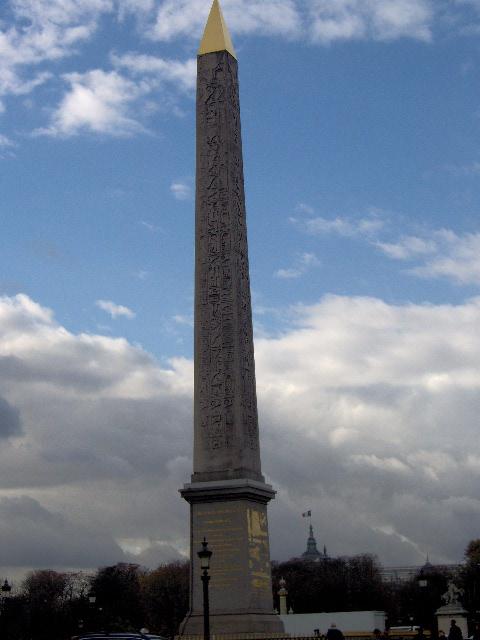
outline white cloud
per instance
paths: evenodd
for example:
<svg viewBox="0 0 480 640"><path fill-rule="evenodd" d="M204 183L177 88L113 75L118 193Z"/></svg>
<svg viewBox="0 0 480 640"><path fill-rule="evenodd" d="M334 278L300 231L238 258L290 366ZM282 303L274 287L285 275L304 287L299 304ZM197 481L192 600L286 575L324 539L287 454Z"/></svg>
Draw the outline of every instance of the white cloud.
<svg viewBox="0 0 480 640"><path fill-rule="evenodd" d="M308 4L298 0L252 0L224 0L222 5L229 27L234 34L249 34L274 35L289 38L309 37L313 42L328 43L336 40L359 39L391 40L406 37L427 41L431 40L435 6L430 0L338 0L311 0ZM152 37L162 41L185 35L198 39L204 26L210 4L200 0L164 0L159 6L155 24L151 32Z"/></svg>
<svg viewBox="0 0 480 640"><path fill-rule="evenodd" d="M382 458L375 455L359 454L350 455L350 460L355 464L361 465L388 472L407 474L411 473L411 470L409 466L397 458L391 457Z"/></svg>
<svg viewBox="0 0 480 640"><path fill-rule="evenodd" d="M458 234L447 228L432 232L428 237L407 236L394 243L388 243L376 242L375 245L390 258L400 260L421 261L419 265L413 267L409 270L411 274L426 278L445 278L463 285L472 284L480 284L480 233L472 233Z"/></svg>
<svg viewBox="0 0 480 640"><path fill-rule="evenodd" d="M69 83L70 88L53 114L50 126L37 131L38 134L57 136L71 136L84 131L121 136L127 135L144 130L142 125L131 115L130 111L133 103L139 98L152 90L152 85L144 81L136 82L122 76L115 71L106 72L96 68L83 74L78 73L66 74L63 78Z"/></svg>
<svg viewBox="0 0 480 640"><path fill-rule="evenodd" d="M246 33L250 34L254 33L292 37L301 33L301 20L298 8L293 0L224 0L222 8L229 26L232 32L242 34ZM169 40L184 35L198 40L204 27L211 4L202 0L164 0L160 3L157 13L155 23L150 33L152 38L160 40Z"/></svg>
<svg viewBox="0 0 480 640"><path fill-rule="evenodd" d="M191 187L187 184L183 182L177 182L171 183L170 190L174 197L178 200L188 200L191 195Z"/></svg>
<svg viewBox="0 0 480 640"><path fill-rule="evenodd" d="M303 214L303 213L309 215L313 215L315 212L314 208L308 204L301 202L297 204L295 208L296 212Z"/></svg>
<svg viewBox="0 0 480 640"><path fill-rule="evenodd" d="M406 272L423 278L444 278L463 285L480 284L480 232L475 232L459 234L450 229L426 230L418 235L403 235L392 241L386 241L382 237L392 233L392 229L387 226L387 217L380 211L374 210L367 216L360 218L338 216L332 219L320 216L313 217L313 209L296 206L298 212L308 214L301 217L291 217L289 221L308 234L316 236L332 234L347 238L357 238L366 242L380 251L389 258L414 264ZM304 272L295 264L292 268L277 271L276 276L286 278L297 278Z"/></svg>
<svg viewBox="0 0 480 640"><path fill-rule="evenodd" d="M389 257L394 259L405 260L411 259L420 256L435 253L437 246L434 241L413 236L407 236L402 238L397 243L391 243L379 242L375 243L377 247Z"/></svg>
<svg viewBox="0 0 480 640"><path fill-rule="evenodd" d="M35 134L57 136L71 136L87 131L115 136L128 136L145 130L140 120L151 108L145 100L146 96L161 88L162 83L167 82L183 91L191 90L195 82L195 61L189 60L183 62L130 53L122 56L112 54L111 59L117 69L109 71L96 69L83 73L64 74L63 78L69 85L69 89L52 115L50 126L38 129ZM181 192L181 183L177 192L179 196L184 194L187 187ZM120 70L130 73L132 77L123 76ZM164 95L160 100L166 104L169 98Z"/></svg>
<svg viewBox="0 0 480 640"><path fill-rule="evenodd" d="M480 162L475 161L471 163L466 165L460 165L448 164L444 166L445 170L453 175L458 176L480 176Z"/></svg>
<svg viewBox="0 0 480 640"><path fill-rule="evenodd" d="M392 306L375 299L327 297L318 305L297 309L298 328L284 333L277 339L261 339L256 346L257 377L263 427L268 429L267 442L276 449L264 453L272 481L289 494L292 503L314 504L328 546L335 545L339 552L352 551L352 542L336 542L338 527L327 525L328 516L340 510L345 522L356 529L368 527L369 531L361 534L365 550L386 549L387 541L375 541L371 530L387 524L407 539L414 540L424 554L428 548L437 557L460 558L472 522L462 518L462 543L448 531L448 523L455 520L455 500L447 506L445 496L475 497L478 468L472 460L466 468L470 447L475 447L475 416L479 409L480 374L475 361L480 354L476 325L480 318L480 299L458 306L411 305ZM302 460L303 474L291 457L291 442L295 442L296 460ZM414 551L404 549L402 558L421 561ZM426 516L419 525L414 521L419 508ZM430 547L435 527L442 533L435 538L435 550ZM471 520L479 520L472 505L469 510ZM394 561L396 551L389 549L390 563ZM312 468L319 481L312 479Z"/></svg>
<svg viewBox="0 0 480 640"><path fill-rule="evenodd" d="M74 53L76 46L91 37L95 31L99 14L112 9L113 4L111 0L11 0L9 4L14 20L8 25L0 24L0 96L10 94L19 95L28 93L51 77L51 72L44 71L25 77L25 69L32 74L31 68L47 61L54 61Z"/></svg>
<svg viewBox="0 0 480 640"><path fill-rule="evenodd" d="M168 41L182 38L190 49L196 47L211 3L205 0L7 0L10 18L0 25L0 112L9 104L5 97L24 95L54 78L58 72L58 61L81 52L101 27L115 29L128 16L132 16L140 39ZM223 7L229 26L235 35L259 35L320 44L329 44L336 41L367 39L387 41L405 37L429 41L444 10L431 0L312 0L306 4L303 0L224 0ZM158 101L148 103L146 96L156 87L168 82L171 94L191 92L195 81L195 60L178 61L165 59L143 52L117 52L110 56L117 72L96 70L63 76L72 85L55 111L51 126L38 128L37 133L68 136L87 131L112 135L130 135L143 129L141 117L133 111L136 105L144 113L159 107ZM466 3L458 2L448 8L453 23L461 25L466 21ZM104 80L114 94L107 101L99 95ZM175 113L177 107L169 103L171 96L166 95L164 101L169 111Z"/></svg>
<svg viewBox="0 0 480 640"><path fill-rule="evenodd" d="M96 306L110 314L113 319L120 317L134 318L136 314L132 310L125 306L117 304L111 301L105 300L96 300Z"/></svg>
<svg viewBox="0 0 480 640"><path fill-rule="evenodd" d="M311 23L310 29L313 40L323 43L329 43L336 40L365 39L370 38L377 40L391 40L403 37L408 37L428 41L432 38L432 26L434 15L434 8L431 0L390 0L386 2L382 0L312 0L309 4Z"/></svg>
<svg viewBox="0 0 480 640"><path fill-rule="evenodd" d="M412 273L422 277L447 278L464 285L469 284L480 284L480 233L470 233L459 235L449 230L443 230L436 233L439 245L437 253L431 258L426 260L423 265L412 269Z"/></svg>
<svg viewBox="0 0 480 640"><path fill-rule="evenodd" d="M294 217L289 218L291 222L298 225L308 233L312 235L335 234L345 237L366 236L371 236L376 234L384 227L384 222L378 214L374 214L368 216L356 219L339 216L332 218L326 218L321 216L298 219ZM310 211L302 207L302 211L310 214Z"/></svg>
<svg viewBox="0 0 480 640"><path fill-rule="evenodd" d="M283 268L279 269L274 273L275 277L283 279L295 279L300 277L306 273L312 268L320 265L320 262L314 253L306 252L296 258L294 266L289 268Z"/></svg>
<svg viewBox="0 0 480 640"><path fill-rule="evenodd" d="M301 276L303 272L298 268L290 267L292 268L281 268L276 271L274 275L278 278L283 279L295 279Z"/></svg>
<svg viewBox="0 0 480 640"><path fill-rule="evenodd" d="M10 147L15 146L12 140L11 140L6 136L2 134L0 134L0 147Z"/></svg>
<svg viewBox="0 0 480 640"><path fill-rule="evenodd" d="M458 561L468 540L475 536L480 526L477 447L480 386L478 325L480 321L480 298L458 305L390 305L373 298L326 297L315 305L291 309L292 323L278 336L256 340L256 364L261 430L263 469L279 492L269 511L273 556L280 559L300 554L305 544L298 504L307 504L322 524L321 540L333 555L372 550L389 562L420 562L426 550L438 561ZM55 541L59 544L58 562L68 566L91 566L126 559L121 547L139 550L151 563L188 550L187 506L179 499L177 489L190 477L191 463L193 364L189 361L175 358L166 369L144 351L122 339L72 333L57 323L52 312L23 295L0 298L0 393L9 420L0 452L0 565L14 562L42 566ZM27 534L16 541L11 532L38 520L35 546ZM100 541L99 545L84 545L85 538Z"/></svg>
<svg viewBox="0 0 480 640"><path fill-rule="evenodd" d="M160 227L150 222L142 220L141 222L140 220L140 224L151 232L154 233L160 231Z"/></svg>
<svg viewBox="0 0 480 640"><path fill-rule="evenodd" d="M170 60L148 55L144 55L130 52L120 56L115 54L111 56L113 64L118 67L127 69L131 72L137 75L153 74L157 79L161 79L175 84L181 88L189 91L195 89L196 79L196 59L190 59L184 62L176 60Z"/></svg>
<svg viewBox="0 0 480 640"><path fill-rule="evenodd" d="M192 327L194 326L193 317L180 314L178 314L173 316L173 319L177 324Z"/></svg>
<svg viewBox="0 0 480 640"><path fill-rule="evenodd" d="M0 95L28 93L51 77L51 71L34 72L38 65L55 61L76 54L96 33L104 15L110 16L109 26L116 25L128 15L133 15L137 23L138 30L144 37L167 40L188 36L192 47L201 35L211 2L203 0L7 0L11 18L0 27ZM264 35L327 44L337 40L363 39L388 40L404 37L409 37L426 41L431 40L436 18L437 4L429 0L312 0L308 4L302 0L224 0L223 7L229 26L234 34ZM126 66L137 73L159 73L173 81L177 80L180 88L190 90L193 82L194 61L178 63L144 54L130 53L117 55L118 64ZM453 15L466 13L461 8L462 3L457 3L449 9ZM476 0L470 2L476 7Z"/></svg>

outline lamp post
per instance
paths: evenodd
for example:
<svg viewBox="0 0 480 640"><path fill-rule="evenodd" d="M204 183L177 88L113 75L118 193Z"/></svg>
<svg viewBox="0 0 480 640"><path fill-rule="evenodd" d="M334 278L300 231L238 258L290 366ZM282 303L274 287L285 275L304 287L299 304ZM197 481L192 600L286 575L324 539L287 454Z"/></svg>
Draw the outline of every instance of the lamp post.
<svg viewBox="0 0 480 640"><path fill-rule="evenodd" d="M95 612L96 595L92 588L90 590L87 595L88 600L89 604L89 627L93 627L93 621L96 619ZM93 628L91 629L94 630Z"/></svg>
<svg viewBox="0 0 480 640"><path fill-rule="evenodd" d="M418 603L419 609L416 610L419 615L419 624L423 626L431 627L433 620L433 613L431 610L431 604L429 596L429 582L422 567L417 577L417 585L419 589L418 598Z"/></svg>
<svg viewBox="0 0 480 640"><path fill-rule="evenodd" d="M12 588L9 583L7 579L6 578L0 589L1 593L0 604L0 614L2 611L6 601L10 594Z"/></svg>
<svg viewBox="0 0 480 640"><path fill-rule="evenodd" d="M6 578L0 589L1 596L0 599L0 614L2 617L1 626L2 634L2 638L5 631L6 633L6 626L8 623L4 618L7 614L7 608L6 603L9 596L12 588L9 584Z"/></svg>
<svg viewBox="0 0 480 640"><path fill-rule="evenodd" d="M201 578L203 585L203 606L204 628L204 640L210 640L210 631L209 608L209 585L210 577L208 573L210 565L210 559L212 555L212 551L208 548L208 544L205 536L202 545L202 549L197 554L200 560L200 566L202 571Z"/></svg>
<svg viewBox="0 0 480 640"><path fill-rule="evenodd" d="M428 585L428 581L425 576L424 573L423 569L421 569L420 573L417 580L418 584L418 586L422 589L427 587Z"/></svg>
<svg viewBox="0 0 480 640"><path fill-rule="evenodd" d="M1 588L2 598L4 598L8 597L10 593L12 588L9 584L7 579L6 578Z"/></svg>

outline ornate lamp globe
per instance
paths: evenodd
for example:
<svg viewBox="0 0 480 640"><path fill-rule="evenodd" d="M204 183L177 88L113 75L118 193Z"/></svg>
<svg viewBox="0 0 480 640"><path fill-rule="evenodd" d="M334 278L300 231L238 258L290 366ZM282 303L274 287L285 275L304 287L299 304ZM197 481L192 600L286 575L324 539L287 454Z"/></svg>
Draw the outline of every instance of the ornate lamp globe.
<svg viewBox="0 0 480 640"><path fill-rule="evenodd" d="M202 543L202 548L197 554L200 559L201 570L208 571L210 564L210 559L212 555L212 551L208 547L208 543L205 537Z"/></svg>

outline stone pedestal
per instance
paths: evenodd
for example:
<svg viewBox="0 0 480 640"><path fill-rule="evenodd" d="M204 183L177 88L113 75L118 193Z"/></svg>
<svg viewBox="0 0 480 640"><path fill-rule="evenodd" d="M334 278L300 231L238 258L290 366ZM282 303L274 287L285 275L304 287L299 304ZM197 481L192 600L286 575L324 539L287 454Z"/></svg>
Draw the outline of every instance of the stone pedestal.
<svg viewBox="0 0 480 640"><path fill-rule="evenodd" d="M282 578L280 580L280 588L278 592L279 598L279 611L280 615L288 615L287 602L287 598L288 592L286 588L286 581Z"/></svg>
<svg viewBox="0 0 480 640"><path fill-rule="evenodd" d="M440 607L436 612L438 631L444 631L447 636L449 632L451 620L456 620L456 624L461 630L464 638L468 638L468 634L467 611L465 610L458 604L450 604Z"/></svg>
<svg viewBox="0 0 480 640"><path fill-rule="evenodd" d="M191 504L191 550L192 568L190 601L191 609L181 626L180 633L182 637L203 636L203 603L200 564L197 553L205 536L213 553L210 565L210 593L212 606L210 614L211 634L218 637L240 634L251 637L283 635L283 626L279 617L274 613L272 605L272 589L266 504L275 495L270 485L248 479L239 480L202 482L185 485L180 494Z"/></svg>

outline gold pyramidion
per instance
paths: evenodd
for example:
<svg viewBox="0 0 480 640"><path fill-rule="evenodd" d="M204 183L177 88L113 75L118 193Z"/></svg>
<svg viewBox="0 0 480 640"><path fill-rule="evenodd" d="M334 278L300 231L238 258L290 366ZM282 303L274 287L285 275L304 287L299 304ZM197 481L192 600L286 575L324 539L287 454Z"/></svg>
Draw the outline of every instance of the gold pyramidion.
<svg viewBox="0 0 480 640"><path fill-rule="evenodd" d="M221 51L228 51L232 56L236 58L234 47L220 7L219 0L214 0L210 12L205 28L202 40L198 51L198 55Z"/></svg>

